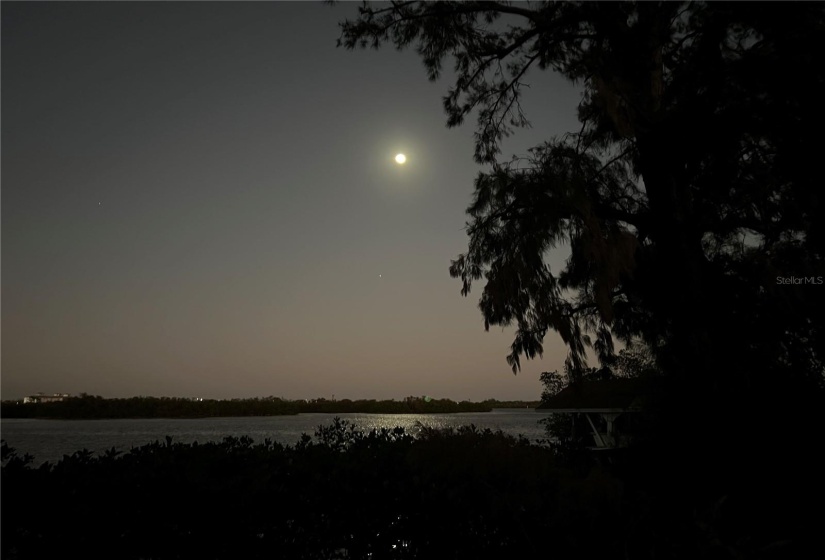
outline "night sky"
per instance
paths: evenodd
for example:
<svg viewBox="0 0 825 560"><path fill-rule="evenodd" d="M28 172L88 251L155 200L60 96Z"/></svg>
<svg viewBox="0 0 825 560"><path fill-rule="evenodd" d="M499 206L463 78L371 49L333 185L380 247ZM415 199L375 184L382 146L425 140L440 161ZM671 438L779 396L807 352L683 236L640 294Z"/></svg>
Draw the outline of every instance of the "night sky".
<svg viewBox="0 0 825 560"><path fill-rule="evenodd" d="M413 51L336 49L339 21L356 16L357 4L281 3L2 3L2 399L12 399L42 391L122 397L139 395L226 398L276 395L286 398L401 398L412 394L459 399L539 399L539 372L561 368L566 351L557 334L547 335L544 360L523 360L523 370L515 377L505 360L514 329L484 328L477 302L483 282L463 299L460 280L449 278L449 261L466 250L465 214L480 167L472 160L474 119L448 130L440 99L452 83L449 71L437 83L428 82L423 64ZM523 107L534 128L520 130L504 146L503 160L566 131L577 131L578 89L551 73L532 72ZM403 166L393 160L399 151L409 158Z"/></svg>

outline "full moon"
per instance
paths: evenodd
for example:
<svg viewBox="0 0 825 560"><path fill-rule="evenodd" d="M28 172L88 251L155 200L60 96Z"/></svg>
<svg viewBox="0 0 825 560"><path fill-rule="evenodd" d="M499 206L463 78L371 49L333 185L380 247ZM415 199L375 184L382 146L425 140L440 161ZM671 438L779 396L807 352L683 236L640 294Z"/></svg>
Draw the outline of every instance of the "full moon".
<svg viewBox="0 0 825 560"><path fill-rule="evenodd" d="M405 163L406 159L406 157L404 154L400 153L395 156L395 160L398 164L402 164Z"/></svg>

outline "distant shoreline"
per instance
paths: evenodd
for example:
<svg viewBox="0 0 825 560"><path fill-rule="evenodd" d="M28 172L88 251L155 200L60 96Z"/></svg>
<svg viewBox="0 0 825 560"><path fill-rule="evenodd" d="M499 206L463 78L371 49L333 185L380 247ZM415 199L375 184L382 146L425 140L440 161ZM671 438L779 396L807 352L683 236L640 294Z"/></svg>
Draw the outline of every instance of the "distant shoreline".
<svg viewBox="0 0 825 560"><path fill-rule="evenodd" d="M494 409L526 409L538 407L539 401L500 401L493 399L478 402L464 401L458 402L447 399L434 399L427 397L408 397L401 401L391 400L333 400L321 399L289 401L275 397L231 400L140 397L121 399L108 399L98 396L83 395L76 397L69 397L53 402L37 402L3 401L0 405L0 418L65 419L190 419L228 417L261 417L306 414L339 414L350 413L373 414L451 414L473 412L490 412Z"/></svg>
<svg viewBox="0 0 825 560"><path fill-rule="evenodd" d="M468 414L487 414L497 410L528 410L535 411L537 407L494 407L491 411L458 412L364 412L303 412L287 414L248 415L226 416L140 416L127 417L123 416L111 417L71 417L27 416L2 416L2 419L11 420L25 420L29 419L38 420L68 421L73 420L143 420L152 419L175 420L207 420L217 418L261 418L287 416L294 416L314 414L332 416L344 414L385 415L398 416L410 414L415 415L445 415Z"/></svg>

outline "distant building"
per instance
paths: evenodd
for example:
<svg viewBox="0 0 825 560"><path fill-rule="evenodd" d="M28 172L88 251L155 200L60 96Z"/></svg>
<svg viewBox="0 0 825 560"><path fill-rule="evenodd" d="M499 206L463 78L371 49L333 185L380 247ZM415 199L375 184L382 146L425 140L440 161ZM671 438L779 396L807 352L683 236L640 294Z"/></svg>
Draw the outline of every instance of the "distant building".
<svg viewBox="0 0 825 560"><path fill-rule="evenodd" d="M60 393L49 394L39 393L36 395L24 397L23 402L26 403L42 403L59 402L71 396L68 394L58 394Z"/></svg>

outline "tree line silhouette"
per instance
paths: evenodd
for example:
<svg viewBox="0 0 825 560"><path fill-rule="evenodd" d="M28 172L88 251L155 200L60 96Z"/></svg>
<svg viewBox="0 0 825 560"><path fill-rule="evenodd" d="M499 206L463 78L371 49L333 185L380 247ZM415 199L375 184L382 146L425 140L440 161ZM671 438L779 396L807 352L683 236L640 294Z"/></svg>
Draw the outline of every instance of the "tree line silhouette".
<svg viewBox="0 0 825 560"><path fill-rule="evenodd" d="M614 558L654 557L661 549L682 551L675 558L699 558L704 551L748 554L783 534L781 526L760 533L746 525L728 524L732 512L721 503L715 510L661 512L643 489L651 468L643 463L616 462L608 469L584 455L558 456L551 447L475 426L440 430L423 427L415 438L401 428L365 431L337 418L292 446L269 441L254 443L249 437L229 437L218 443L175 443L171 437L121 453L114 450L97 457L84 450L34 469L29 458L2 444L2 557L7 560L81 556L85 558L224 559L246 558L322 559L495 558L552 554L559 557Z"/></svg>
<svg viewBox="0 0 825 560"><path fill-rule="evenodd" d="M0 406L0 418L84 419L127 418L197 418L292 415L302 413L331 413L422 414L476 412L489 412L494 408L527 408L536 406L539 401L501 401L490 399L481 402L459 401L411 396L399 401L393 400L350 399L330 400L322 398L309 400L287 400L276 397L219 400L164 397L140 397L108 399L84 394L76 397L69 397L61 401L45 403L24 403L4 400Z"/></svg>

